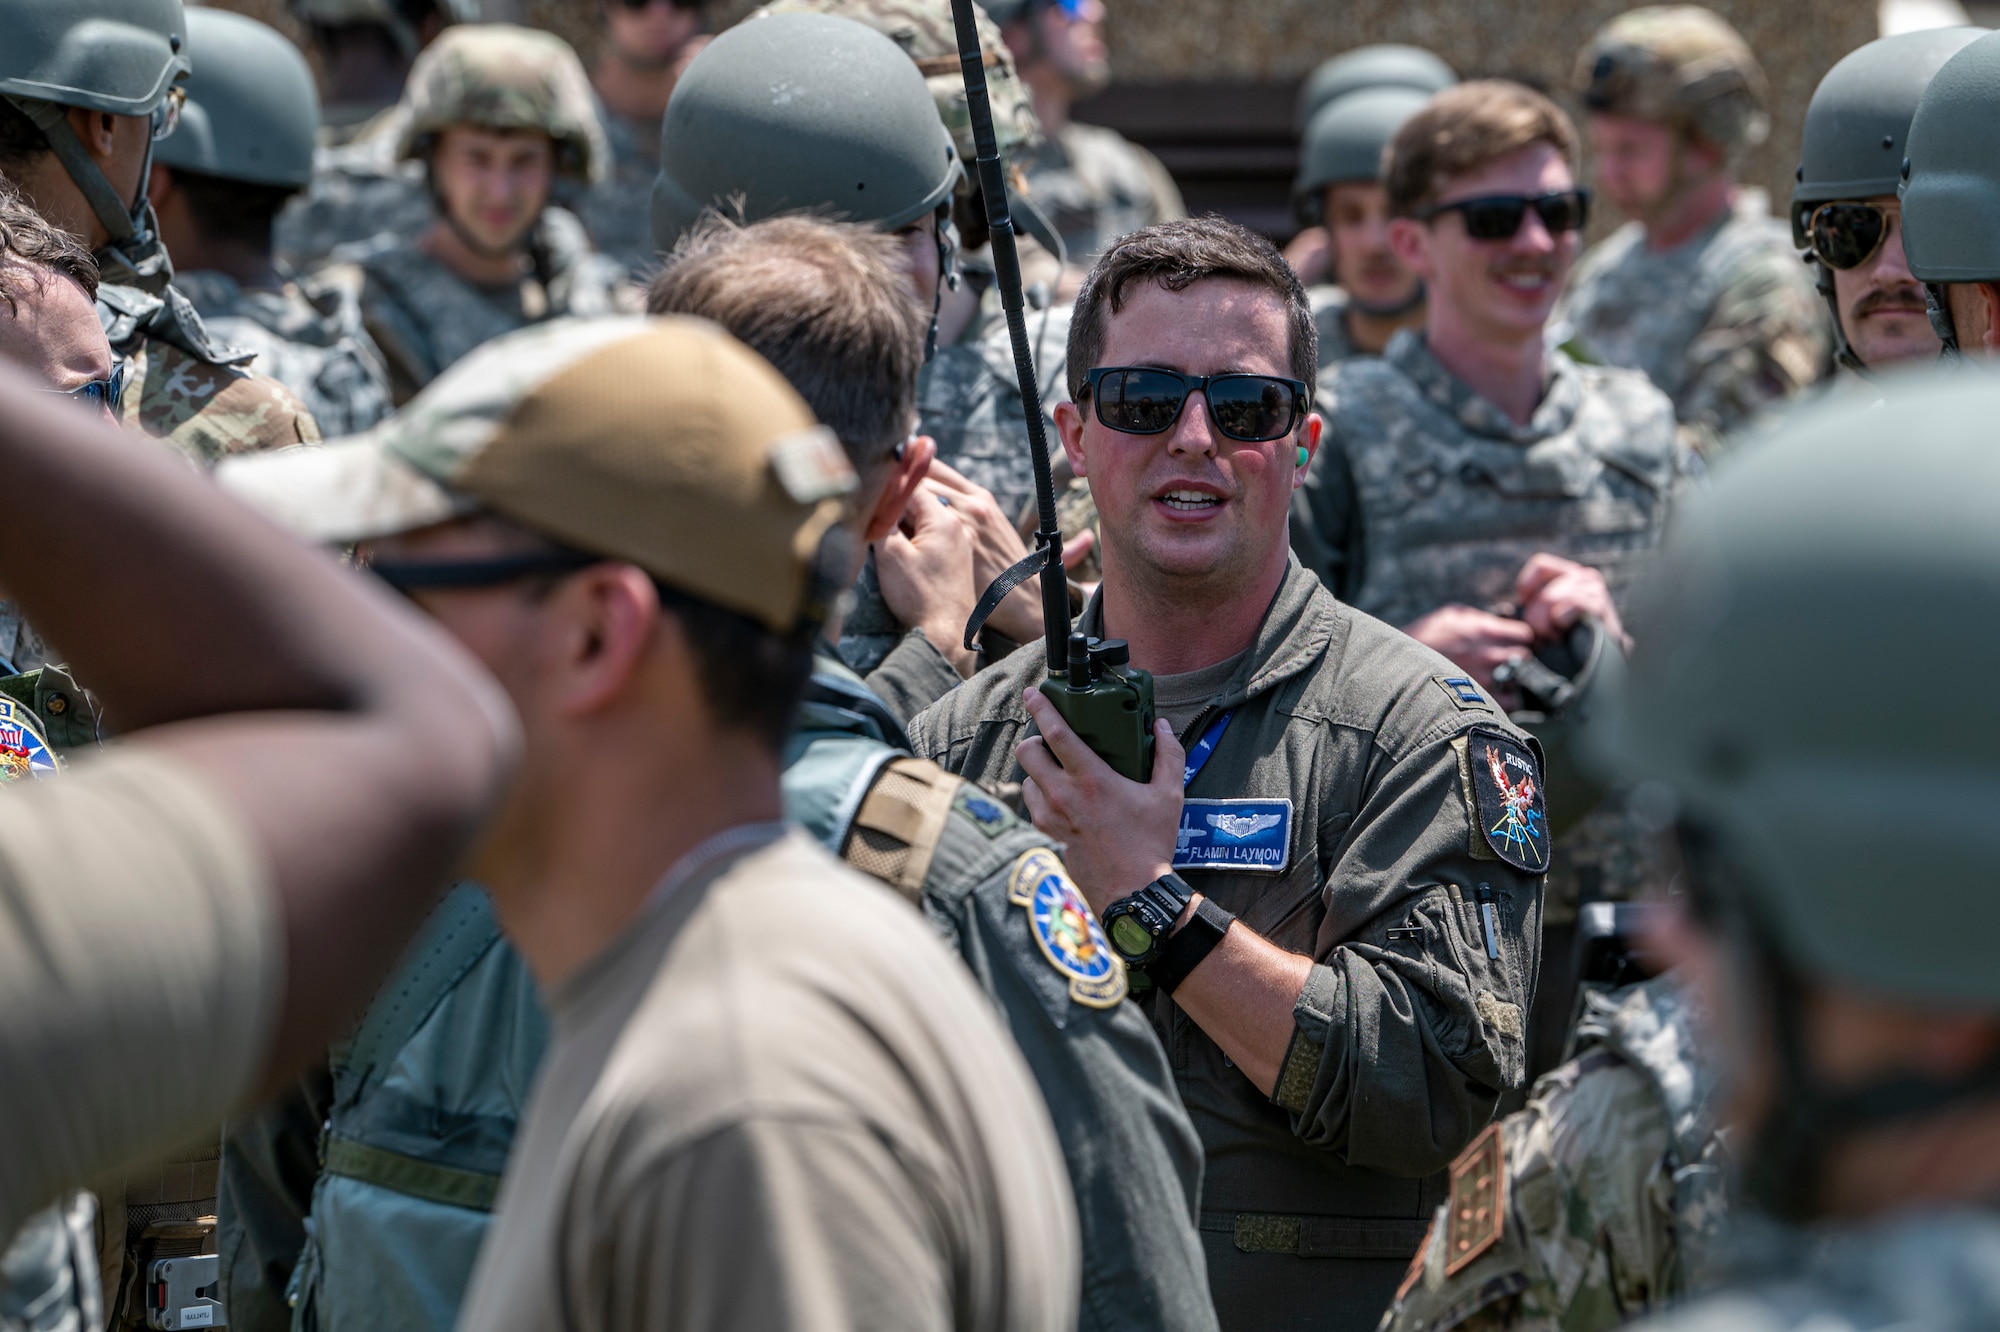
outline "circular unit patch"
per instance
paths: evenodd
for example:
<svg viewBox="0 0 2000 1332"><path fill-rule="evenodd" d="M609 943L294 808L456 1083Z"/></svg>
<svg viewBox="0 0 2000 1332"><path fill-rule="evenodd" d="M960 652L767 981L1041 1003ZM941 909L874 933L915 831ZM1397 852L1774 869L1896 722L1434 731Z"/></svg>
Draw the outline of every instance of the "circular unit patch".
<svg viewBox="0 0 2000 1332"><path fill-rule="evenodd" d="M11 699L0 697L0 783L30 778L45 778L57 775L59 768L57 760L33 725L26 721L19 706Z"/></svg>
<svg viewBox="0 0 2000 1332"><path fill-rule="evenodd" d="M1037 945L1054 968L1068 980L1071 997L1085 1006L1111 1008L1127 997L1128 983L1123 961L1113 953L1100 925L1058 858L1044 847L1025 852L1017 861L1010 879L1009 900L1025 909Z"/></svg>

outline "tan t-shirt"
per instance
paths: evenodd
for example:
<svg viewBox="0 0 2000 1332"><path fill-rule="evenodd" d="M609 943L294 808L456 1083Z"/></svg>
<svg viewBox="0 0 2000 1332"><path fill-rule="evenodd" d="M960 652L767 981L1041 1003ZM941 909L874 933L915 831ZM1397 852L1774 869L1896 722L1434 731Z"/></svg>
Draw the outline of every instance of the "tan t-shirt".
<svg viewBox="0 0 2000 1332"><path fill-rule="evenodd" d="M11 1234L27 1215L85 1179L212 1132L247 1093L266 1055L284 983L281 918L261 851L244 823L198 773L175 760L134 747L81 762L68 777L0 786L0 1235Z"/></svg>
<svg viewBox="0 0 2000 1332"><path fill-rule="evenodd" d="M554 1033L458 1326L464 1329L755 1329L1007 1329L1072 1329L1078 1291L1077 1229L1064 1162L1031 1076L987 1000L913 910L884 885L844 867L802 834L763 824L734 830L698 848L663 881L645 915L598 958L549 996Z"/></svg>

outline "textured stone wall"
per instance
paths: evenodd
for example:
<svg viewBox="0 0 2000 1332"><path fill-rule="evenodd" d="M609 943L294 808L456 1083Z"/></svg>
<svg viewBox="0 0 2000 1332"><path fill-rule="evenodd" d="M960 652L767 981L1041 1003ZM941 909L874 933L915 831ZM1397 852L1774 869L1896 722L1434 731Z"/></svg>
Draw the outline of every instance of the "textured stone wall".
<svg viewBox="0 0 2000 1332"><path fill-rule="evenodd" d="M1549 90L1566 89L1577 51L1599 25L1633 5L1617 0L1105 0L1110 11L1108 34L1115 69L1122 83L1184 79L1297 80L1328 56L1370 42L1408 42L1434 50L1464 74L1516 76ZM1815 0L1809 5L1757 0L1712 0L1711 6L1739 28L1763 64L1772 86L1773 129L1769 141L1746 163L1746 177L1771 189L1780 207L1789 196L1804 110L1819 80L1839 57L1877 36L1877 0Z"/></svg>

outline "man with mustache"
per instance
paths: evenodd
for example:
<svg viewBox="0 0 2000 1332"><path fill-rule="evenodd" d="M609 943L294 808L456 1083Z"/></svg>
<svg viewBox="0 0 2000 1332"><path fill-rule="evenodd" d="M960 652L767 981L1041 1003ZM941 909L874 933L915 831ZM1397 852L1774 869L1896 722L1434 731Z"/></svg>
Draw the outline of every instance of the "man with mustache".
<svg viewBox="0 0 2000 1332"><path fill-rule="evenodd" d="M1392 245L1429 290L1424 327L1398 333L1381 358L1350 361L1322 379L1327 438L1293 507L1293 546L1342 600L1398 626L1448 658L1511 713L1534 703L1512 680L1542 662L1569 676L1563 654L1615 651L1623 639L1619 597L1638 559L1656 544L1688 464L1669 400L1637 371L1582 365L1546 346L1545 329L1562 283L1576 259L1589 196L1574 183L1577 133L1550 100L1518 84L1481 80L1442 92L1398 131L1384 166ZM1649 876L1644 840L1616 808L1590 812L1587 793L1577 801L1578 826L1558 834L1549 880L1546 926L1566 930L1584 899L1632 897ZM1558 941L1537 1010L1557 1017L1555 1029L1536 1039L1540 1068L1559 1057L1568 948Z"/></svg>
<svg viewBox="0 0 2000 1332"><path fill-rule="evenodd" d="M1569 344L1598 362L1641 369L1674 400L1677 417L1700 448L1711 453L1748 420L1816 382L1830 367L1827 322L1763 191L1741 188L1734 174L1742 156L1768 136L1766 79L1745 40L1724 19L1698 5L1635 8L1603 27L1578 57L1573 87L1586 109L1596 177L1606 196L1631 221L1582 258L1556 317Z"/></svg>
<svg viewBox="0 0 2000 1332"><path fill-rule="evenodd" d="M1808 109L1791 216L1795 244L1805 252L1834 318L1837 361L1855 371L1936 355L1941 344L1926 315L1925 293L1905 258L1901 203L1896 196L1918 102L1935 73L1955 54L1985 34L1981 28L1957 27L1897 35L1868 43L1841 60L1821 82Z"/></svg>

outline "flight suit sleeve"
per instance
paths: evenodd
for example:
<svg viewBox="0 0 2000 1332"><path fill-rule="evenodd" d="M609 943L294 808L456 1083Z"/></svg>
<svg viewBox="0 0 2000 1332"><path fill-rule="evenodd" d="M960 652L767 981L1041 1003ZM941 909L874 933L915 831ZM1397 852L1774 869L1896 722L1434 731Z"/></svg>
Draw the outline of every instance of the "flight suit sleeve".
<svg viewBox="0 0 2000 1332"><path fill-rule="evenodd" d="M1083 1260L1080 1328L1087 1332L1211 1332L1217 1325L1197 1226L1204 1152L1181 1101L1164 1051L1140 1008L1127 1002L1124 971L1092 918L1079 935L1061 928L1067 912L1035 912L1028 888L1061 868L1048 839L982 792L963 786L951 826L933 862L922 906L999 1008L1056 1124L1077 1208ZM1090 910L1070 885L1071 905L1085 918Z"/></svg>
<svg viewBox="0 0 2000 1332"><path fill-rule="evenodd" d="M219 1170L217 1246L220 1257L221 1300L235 1332L288 1332L293 1318L285 1290L306 1242L305 1224L319 1170L319 1136L333 1097L330 1068L323 1062L302 1074L278 1100L229 1125L224 1134Z"/></svg>
<svg viewBox="0 0 2000 1332"><path fill-rule="evenodd" d="M919 713L957 686L961 681L956 669L944 659L922 630L910 629L875 670L867 674L863 682L883 703L899 723L906 725Z"/></svg>
<svg viewBox="0 0 2000 1332"><path fill-rule="evenodd" d="M1323 880L1327 914L1321 928L1319 957L1294 1007L1295 1027L1272 1099L1293 1114L1294 1129L1305 1142L1336 1152L1348 1163L1410 1177L1424 1177L1444 1168L1492 1117L1501 1093L1524 1084L1525 1028L1539 962L1541 876L1504 861L1483 829L1473 765L1491 749L1541 776L1526 743L1498 725L1431 742L1389 768L1372 786L1344 837L1335 842ZM1546 816L1537 803L1523 813L1539 822L1539 838L1509 853L1547 861ZM1490 889L1490 920L1481 912L1480 885Z"/></svg>

